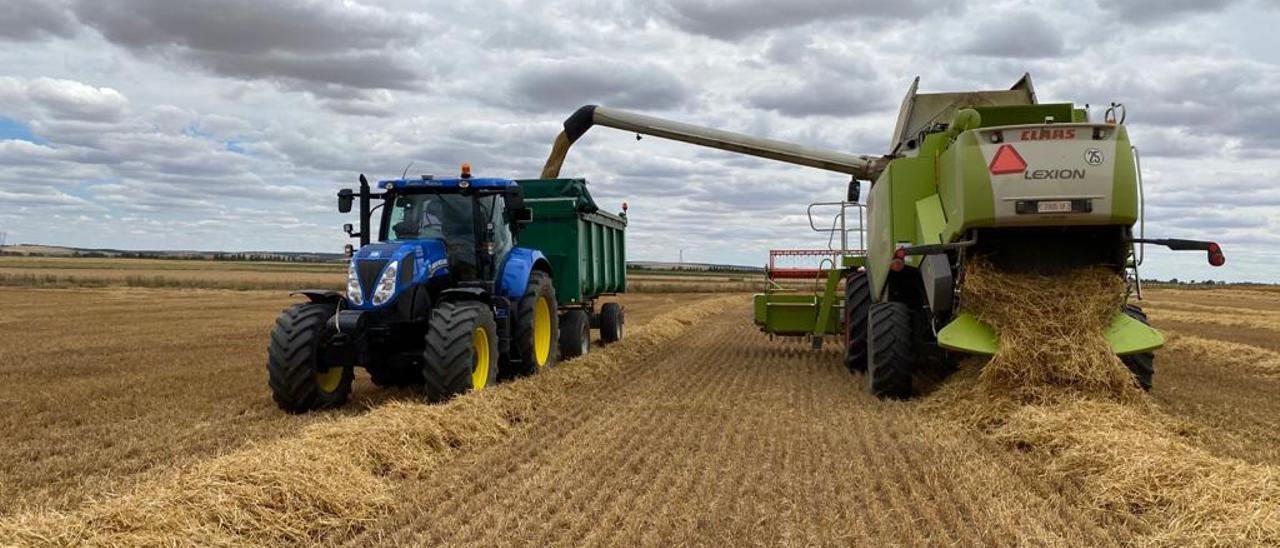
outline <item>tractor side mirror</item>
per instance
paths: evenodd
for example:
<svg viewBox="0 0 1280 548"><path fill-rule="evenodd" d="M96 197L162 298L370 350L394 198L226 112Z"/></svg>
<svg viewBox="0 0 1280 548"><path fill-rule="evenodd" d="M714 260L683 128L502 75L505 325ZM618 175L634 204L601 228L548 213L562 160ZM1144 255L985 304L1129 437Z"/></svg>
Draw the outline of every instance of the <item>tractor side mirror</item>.
<svg viewBox="0 0 1280 548"><path fill-rule="evenodd" d="M853 203L858 203L860 196L860 182L854 178L849 184L847 190L846 202Z"/></svg>
<svg viewBox="0 0 1280 548"><path fill-rule="evenodd" d="M526 207L522 207L514 210L514 220L518 223L523 224L527 224L533 221L533 213L532 209Z"/></svg>
<svg viewBox="0 0 1280 548"><path fill-rule="evenodd" d="M349 236L353 236L354 230L354 226L350 223L345 223L342 228L344 232Z"/></svg>
<svg viewBox="0 0 1280 548"><path fill-rule="evenodd" d="M349 258L354 255L354 246L351 244L346 244L344 247L344 255Z"/></svg>
<svg viewBox="0 0 1280 548"><path fill-rule="evenodd" d="M338 209L340 213L348 213L351 211L353 203L353 191L350 189L343 189L338 192Z"/></svg>

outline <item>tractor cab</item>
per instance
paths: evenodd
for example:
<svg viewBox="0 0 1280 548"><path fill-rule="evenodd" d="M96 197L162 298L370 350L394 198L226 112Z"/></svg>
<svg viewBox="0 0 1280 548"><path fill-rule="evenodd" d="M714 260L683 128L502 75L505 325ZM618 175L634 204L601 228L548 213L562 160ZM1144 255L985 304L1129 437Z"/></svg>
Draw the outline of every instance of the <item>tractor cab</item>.
<svg viewBox="0 0 1280 548"><path fill-rule="evenodd" d="M499 289L503 265L515 250L516 235L522 223L531 219L519 184L509 179L471 177L469 167L464 164L461 176L454 178L436 178L431 176L385 180L376 184L381 193L367 193L368 199L382 202L361 215L364 222L360 233L350 233L363 239L361 247L353 251L346 296L352 309L377 309L396 301L404 290L418 285L434 288L433 294L444 288L468 287L490 295ZM377 242L364 242L364 234L373 234L370 225L377 218ZM340 203L340 209L350 206Z"/></svg>

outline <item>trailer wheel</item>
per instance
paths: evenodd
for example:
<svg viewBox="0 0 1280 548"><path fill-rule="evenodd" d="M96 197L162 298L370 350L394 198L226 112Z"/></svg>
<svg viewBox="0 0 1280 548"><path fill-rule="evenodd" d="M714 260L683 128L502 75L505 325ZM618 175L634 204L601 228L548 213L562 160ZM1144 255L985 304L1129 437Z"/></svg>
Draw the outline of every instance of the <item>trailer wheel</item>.
<svg viewBox="0 0 1280 548"><path fill-rule="evenodd" d="M868 382L871 393L881 398L905 399L911 396L913 348L911 312L906 304L895 302L871 303L868 324Z"/></svg>
<svg viewBox="0 0 1280 548"><path fill-rule="evenodd" d="M530 276L525 294L517 305L517 313L514 319L514 338L511 350L511 358L508 362L509 374L513 376L534 374L555 364L557 357L559 326L556 295L550 276L543 272L535 271Z"/></svg>
<svg viewBox="0 0 1280 548"><path fill-rule="evenodd" d="M274 400L281 409L291 413L302 413L310 410L337 407L345 404L349 397L354 372L352 366L332 366L322 369L324 348L335 331L329 321L337 311L334 304L304 303L291 306L280 315L271 334L268 352L268 382Z"/></svg>
<svg viewBox="0 0 1280 548"><path fill-rule="evenodd" d="M622 340L623 335L625 319L623 308L617 303L610 302L602 305L600 313L600 326L601 344L608 344Z"/></svg>
<svg viewBox="0 0 1280 548"><path fill-rule="evenodd" d="M482 390L497 383L498 371L498 353L497 326L491 309L484 304L468 302L447 302L440 305L433 311L425 341L423 378L427 401L435 402L443 401L465 392Z"/></svg>
<svg viewBox="0 0 1280 548"><path fill-rule="evenodd" d="M1143 390L1149 391L1153 388L1154 366L1154 351L1120 356L1121 361L1131 372ZM1123 312L1127 315L1149 326L1148 318L1141 308L1135 305L1125 304Z"/></svg>
<svg viewBox="0 0 1280 548"><path fill-rule="evenodd" d="M419 386L423 384L422 370L420 368L412 367L368 366L367 370L373 383L380 387L404 387Z"/></svg>
<svg viewBox="0 0 1280 548"><path fill-rule="evenodd" d="M869 282L865 272L855 272L846 279L846 293L844 313L845 335L845 341L846 345L844 357L845 366L852 372L865 372L867 368L868 353L867 348L867 324L871 301Z"/></svg>
<svg viewBox="0 0 1280 548"><path fill-rule="evenodd" d="M567 312L560 317L560 331L559 342L561 359L569 359L587 354L590 350L590 319L587 311L576 309Z"/></svg>

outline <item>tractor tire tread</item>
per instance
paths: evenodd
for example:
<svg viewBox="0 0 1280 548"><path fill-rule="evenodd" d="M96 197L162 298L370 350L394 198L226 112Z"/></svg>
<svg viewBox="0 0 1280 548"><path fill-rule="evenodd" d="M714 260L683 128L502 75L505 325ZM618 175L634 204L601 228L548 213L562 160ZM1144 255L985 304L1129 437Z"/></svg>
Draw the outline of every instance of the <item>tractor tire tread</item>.
<svg viewBox="0 0 1280 548"><path fill-rule="evenodd" d="M268 383L277 406L290 413L301 413L316 409L336 407L345 403L349 397L352 375L351 368L347 368L337 390L332 393L325 393L316 386L316 369L315 364L320 352L319 344L327 323L336 311L335 305L318 303L303 303L289 307L279 316L271 333L268 351Z"/></svg>
<svg viewBox="0 0 1280 548"><path fill-rule="evenodd" d="M539 369L534 360L534 321L536 301L540 293L550 299L552 328L551 339L551 348L544 368L554 366L557 360L558 340L558 325L557 306L554 286L550 275L540 271L534 271L530 275L525 294L517 304L517 312L513 324L513 338L511 344L511 359L507 360L509 369L503 372L504 377L526 376L537 373Z"/></svg>
<svg viewBox="0 0 1280 548"><path fill-rule="evenodd" d="M477 325L488 319L487 327L492 334L495 329L492 317L485 314L484 305L477 303L457 303L447 302L438 306L432 313L432 318L425 338L423 384L427 399L433 402L443 401L468 391L471 387L471 377L474 366L472 337Z"/></svg>

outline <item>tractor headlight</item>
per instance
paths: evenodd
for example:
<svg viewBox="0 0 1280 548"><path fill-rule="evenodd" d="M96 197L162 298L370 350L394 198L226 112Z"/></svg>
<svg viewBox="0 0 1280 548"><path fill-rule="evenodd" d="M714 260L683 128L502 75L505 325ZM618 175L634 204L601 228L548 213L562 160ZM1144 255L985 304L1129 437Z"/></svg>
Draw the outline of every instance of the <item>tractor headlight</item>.
<svg viewBox="0 0 1280 548"><path fill-rule="evenodd" d="M391 298L395 291L398 272L398 262L390 262L385 268L377 283L372 300L373 305L378 306L386 303Z"/></svg>
<svg viewBox="0 0 1280 548"><path fill-rule="evenodd" d="M362 305L364 300L360 283L358 278L354 261L350 261L349 267L347 285L347 296L351 303L357 306Z"/></svg>

